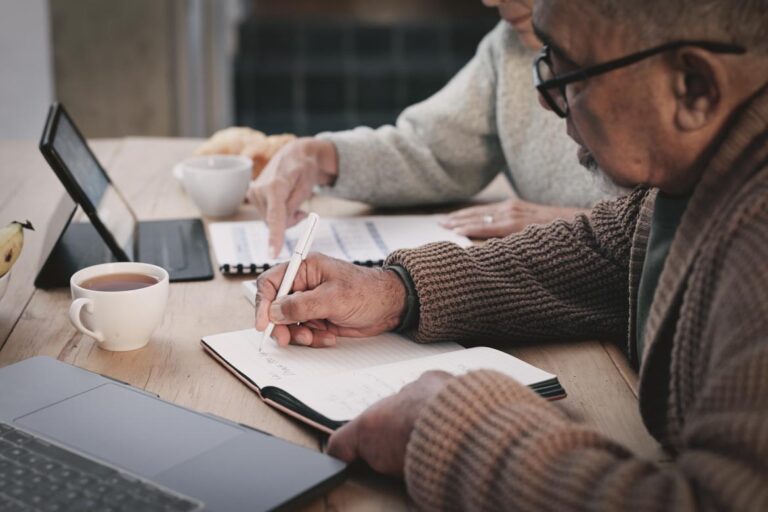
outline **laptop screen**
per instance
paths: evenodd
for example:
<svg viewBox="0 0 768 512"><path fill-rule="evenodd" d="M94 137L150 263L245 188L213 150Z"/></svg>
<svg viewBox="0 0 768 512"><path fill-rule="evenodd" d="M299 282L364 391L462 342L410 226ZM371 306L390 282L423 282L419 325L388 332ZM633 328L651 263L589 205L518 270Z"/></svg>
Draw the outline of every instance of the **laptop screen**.
<svg viewBox="0 0 768 512"><path fill-rule="evenodd" d="M61 161L79 185L92 205L99 218L131 260L135 260L134 247L134 238L136 231L136 220L125 200L114 186L90 152L84 142L75 129L67 115L62 112L57 123L56 132L53 138L53 148Z"/></svg>

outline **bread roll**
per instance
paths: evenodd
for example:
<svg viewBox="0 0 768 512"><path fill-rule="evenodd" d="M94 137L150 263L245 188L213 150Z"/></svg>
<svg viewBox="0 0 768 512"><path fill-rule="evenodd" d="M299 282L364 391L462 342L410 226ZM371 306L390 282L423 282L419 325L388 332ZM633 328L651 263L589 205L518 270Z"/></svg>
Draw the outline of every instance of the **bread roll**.
<svg viewBox="0 0 768 512"><path fill-rule="evenodd" d="M194 152L198 155L225 154L233 154L247 156L253 160L252 179L256 178L274 155L282 146L295 139L295 135L289 134L283 134L267 136L263 132L246 127L230 127L216 132Z"/></svg>

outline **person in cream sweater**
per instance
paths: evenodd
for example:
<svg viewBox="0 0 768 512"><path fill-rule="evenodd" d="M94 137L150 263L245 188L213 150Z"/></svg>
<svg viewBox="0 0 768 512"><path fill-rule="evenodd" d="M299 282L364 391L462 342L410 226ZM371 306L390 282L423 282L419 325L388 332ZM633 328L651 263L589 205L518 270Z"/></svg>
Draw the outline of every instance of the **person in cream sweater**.
<svg viewBox="0 0 768 512"><path fill-rule="evenodd" d="M248 198L263 216L270 229L270 244L275 253L282 246L284 230L305 217L300 204L316 192L386 207L398 207L464 201L475 195L503 171L517 196L502 202L460 210L445 218L445 226L467 236L483 238L508 235L532 223L545 223L558 218L570 218L602 199L618 196L623 190L578 165L575 145L566 135L563 121L541 110L533 85L530 65L541 45L531 30L531 0L484 0L485 5L498 7L503 20L482 40L474 57L443 89L424 101L405 109L394 126L360 127L347 131L322 133L314 137L299 138L281 148L250 187Z"/></svg>

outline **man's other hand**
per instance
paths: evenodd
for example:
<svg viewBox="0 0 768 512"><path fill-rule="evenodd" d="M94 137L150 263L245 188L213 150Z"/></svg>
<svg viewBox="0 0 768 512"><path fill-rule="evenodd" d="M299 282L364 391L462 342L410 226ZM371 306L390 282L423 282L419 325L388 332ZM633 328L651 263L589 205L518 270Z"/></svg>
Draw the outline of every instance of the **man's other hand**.
<svg viewBox="0 0 768 512"><path fill-rule="evenodd" d="M403 387L399 393L383 399L371 406L359 416L336 431L329 439L327 453L347 462L362 458L372 469L381 473L394 476L403 476L406 448L417 419L426 404L442 390L452 375L441 371L431 371L425 373L417 380Z"/></svg>

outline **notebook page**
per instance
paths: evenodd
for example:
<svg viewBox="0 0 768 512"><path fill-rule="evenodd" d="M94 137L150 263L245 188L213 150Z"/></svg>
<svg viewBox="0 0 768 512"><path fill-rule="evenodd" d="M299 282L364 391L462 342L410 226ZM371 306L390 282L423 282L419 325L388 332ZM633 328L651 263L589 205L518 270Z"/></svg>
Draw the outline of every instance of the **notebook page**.
<svg viewBox="0 0 768 512"><path fill-rule="evenodd" d="M339 421L346 421L354 418L375 402L398 391L407 384L415 380L423 373L430 370L442 370L457 375L479 369L493 369L505 374L525 385L529 385L553 379L555 375L546 372L503 352L487 347L476 347L471 349L440 354L435 356L406 361L370 368L361 368L340 374L330 375L320 378L294 378L285 380L279 387L314 410L332 420Z"/></svg>
<svg viewBox="0 0 768 512"><path fill-rule="evenodd" d="M336 347L318 349L293 345L278 348L272 340L264 343L264 352L259 352L260 331L249 329L204 337L203 341L213 349L219 356L261 388L270 385L280 385L286 379L293 377L319 377L362 368L439 354L464 349L456 343L418 344L394 333L388 333L368 338L339 338Z"/></svg>
<svg viewBox="0 0 768 512"><path fill-rule="evenodd" d="M439 216L429 215L414 216L378 216L320 219L311 250L350 262L380 261L396 249L416 247L433 241L450 241L466 247L471 243L468 239L438 225ZM267 225L261 221L243 222L222 222L209 224L210 239L219 265L273 265L288 259L304 229L305 221L286 230L285 243L277 259L272 259L269 254Z"/></svg>

